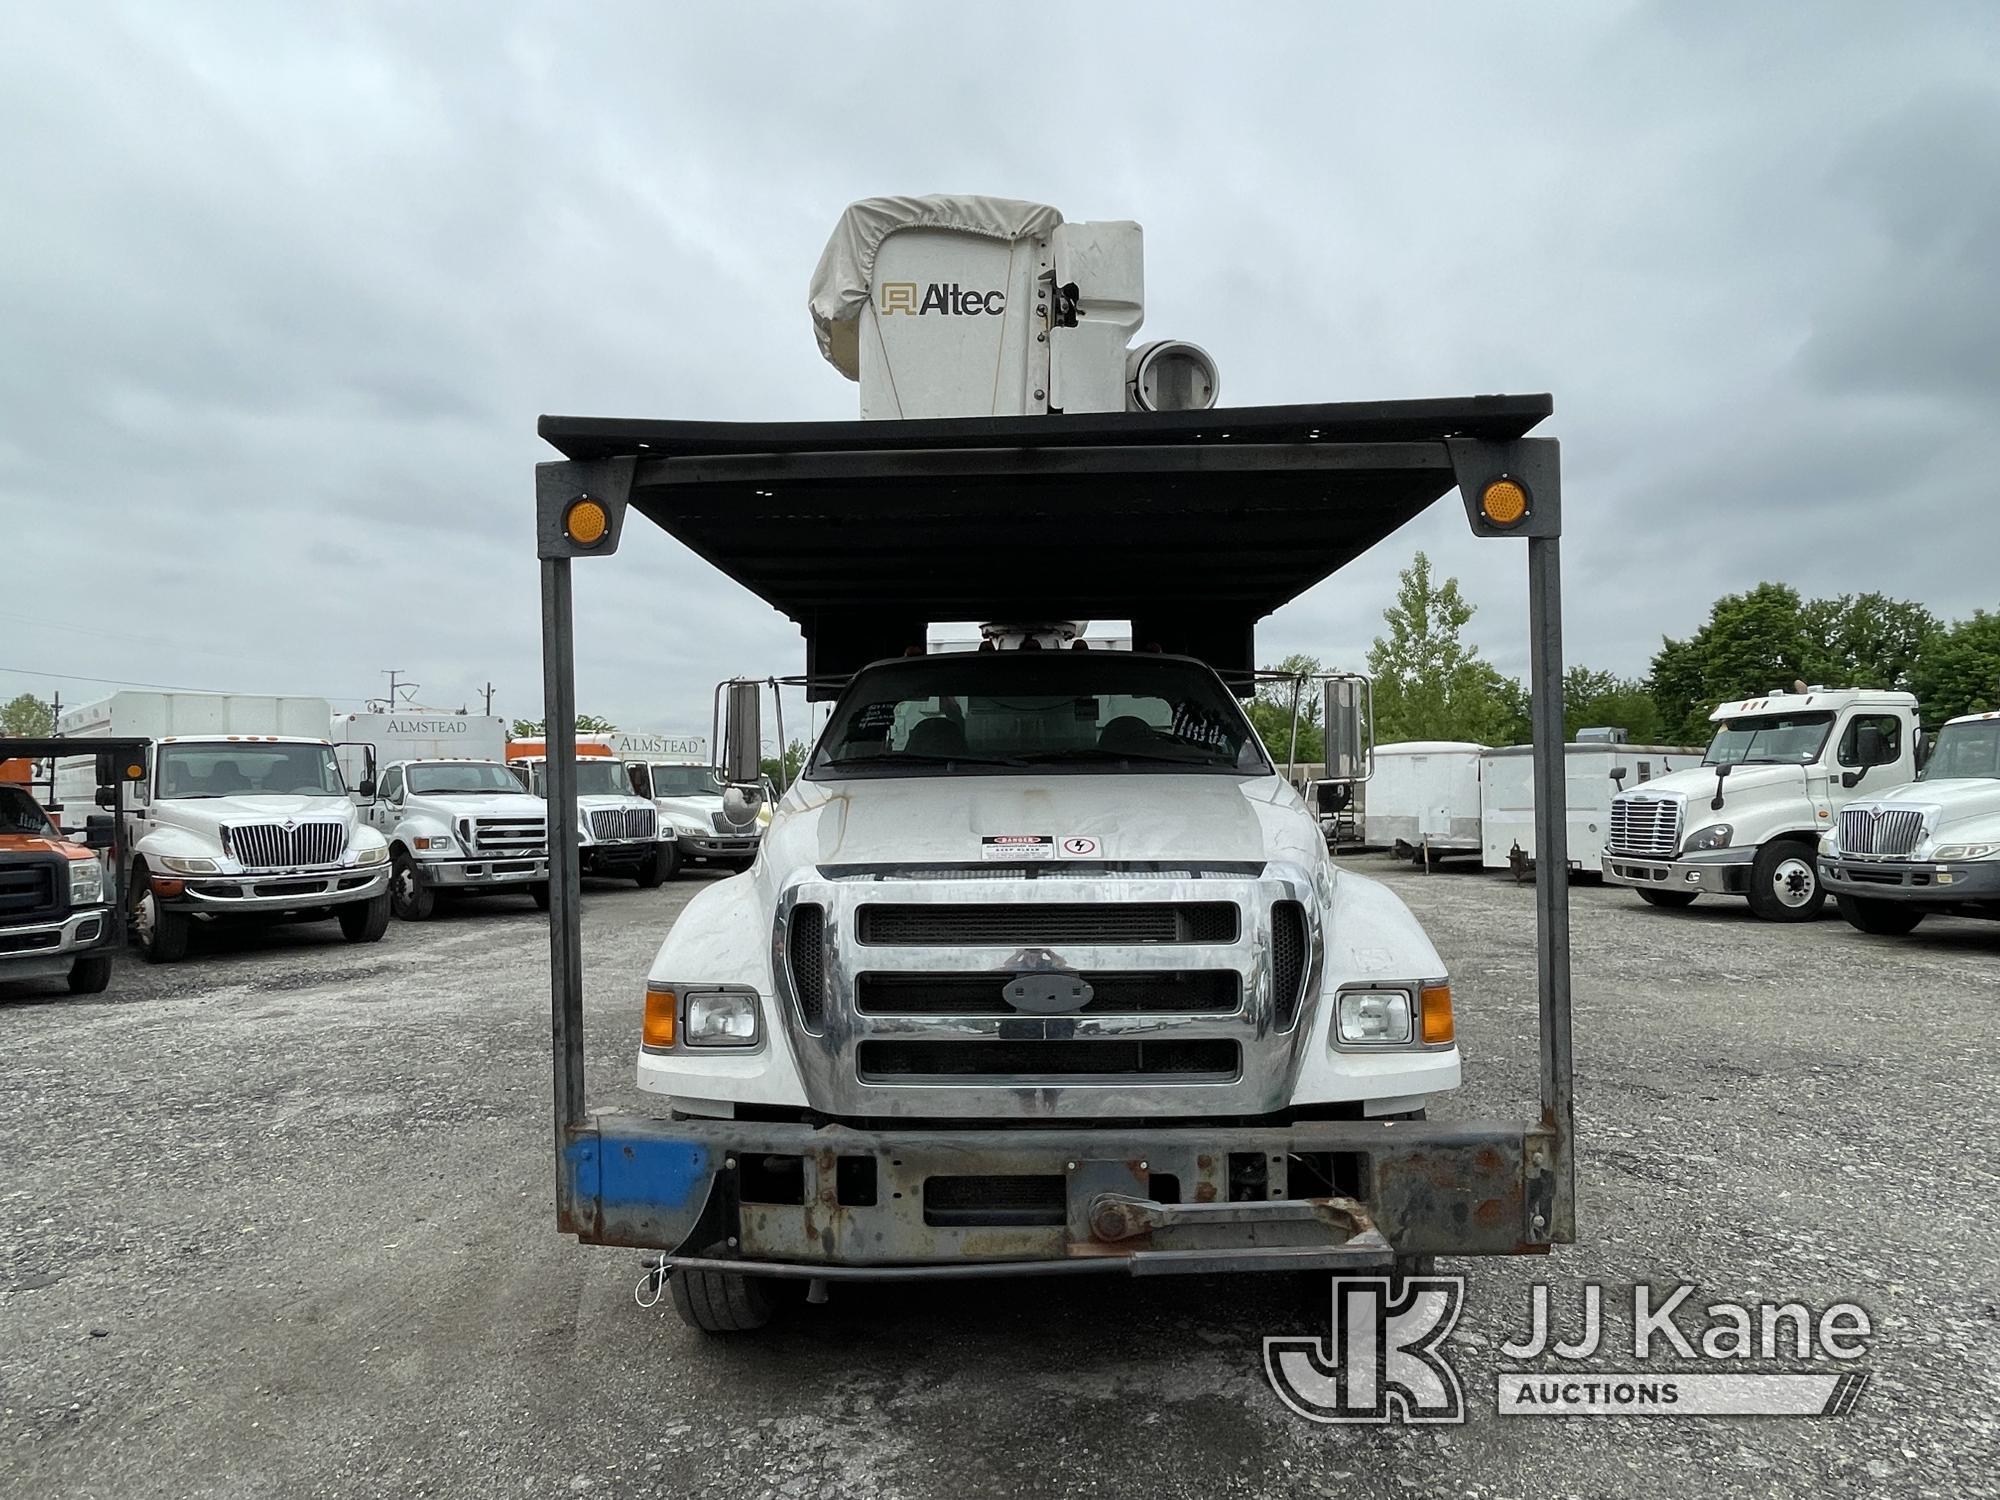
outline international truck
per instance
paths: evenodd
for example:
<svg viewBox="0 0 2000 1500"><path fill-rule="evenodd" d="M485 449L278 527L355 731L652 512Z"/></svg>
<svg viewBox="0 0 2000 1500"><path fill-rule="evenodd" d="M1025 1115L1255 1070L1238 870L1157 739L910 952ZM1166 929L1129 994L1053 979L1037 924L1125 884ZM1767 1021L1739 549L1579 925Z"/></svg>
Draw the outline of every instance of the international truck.
<svg viewBox="0 0 2000 1500"><path fill-rule="evenodd" d="M862 385L862 421L725 423L543 416L539 431L562 455L536 471L552 841L551 987L557 1224L580 1241L649 1251L643 1288L706 1333L761 1327L782 1303L861 1279L1348 1270L1409 1277L1439 1255L1539 1254L1575 1238L1570 1004L1561 755L1560 472L1546 395L1213 409L1214 366L1190 346L1128 348L1142 295L1137 224L1065 224L1053 209L993 199L886 199L850 209L816 276L811 301L823 350ZM1446 961L1391 889L1333 863L1313 815L1260 744L1241 704L1255 684L1255 624L1451 493L1478 537L1527 544L1532 704L1544 788L1533 942L1540 1017L1540 1109L1524 1122L1441 1115L1464 1066ZM604 559L649 521L801 626L807 698L832 705L800 776L781 796L754 870L705 885L684 907L635 993L637 1085L651 1112L592 1111L585 1097L577 810L572 569ZM733 798L748 804L762 741L758 683L729 684L720 759ZM1129 619L1134 650L1079 649L1063 622ZM929 652L934 623L990 621L990 651Z"/></svg>
<svg viewBox="0 0 2000 1500"><path fill-rule="evenodd" d="M1827 895L1818 868L1819 843L1843 808L1877 789L1909 783L1915 776L1920 735L1917 701L1908 692L1854 688L1831 689L1799 683L1795 689L1720 704L1709 716L1716 729L1701 762L1614 795L1600 867L1607 882L1633 887L1649 905L1682 908L1704 895L1742 896L1758 918L1785 923L1818 919Z"/></svg>
<svg viewBox="0 0 2000 1500"><path fill-rule="evenodd" d="M1860 931L1889 935L1908 934L1930 914L2000 919L2000 710L1953 717L1943 725L1916 779L1849 802L1821 839L1819 869L1841 916Z"/></svg>
<svg viewBox="0 0 2000 1500"><path fill-rule="evenodd" d="M657 888L671 873L674 858L671 840L661 837L658 811L651 799L635 792L624 764L603 745L577 744L572 729L563 753L577 789L579 816L571 820L572 836L582 871L596 877L633 880L643 889ZM548 798L551 744L545 739L510 740L506 749L507 764L524 789L538 799Z"/></svg>
<svg viewBox="0 0 2000 1500"><path fill-rule="evenodd" d="M734 809L725 802L725 787L710 758L706 737L616 731L580 736L580 745L601 745L624 765L634 793L650 799L659 813L663 849L669 849L666 874L670 877L683 865L707 865L737 871L747 869L755 859L766 820L759 816L763 803L754 808Z"/></svg>
<svg viewBox="0 0 2000 1500"><path fill-rule="evenodd" d="M429 919L440 897L505 894L528 895L540 910L548 907L545 802L525 789L506 763L507 725L499 718L409 709L385 713L349 713L336 716L331 727L347 774L357 781L370 761L376 768L374 795L361 800L365 819L388 840L392 870L389 889L392 912L401 920Z"/></svg>
<svg viewBox="0 0 2000 1500"><path fill-rule="evenodd" d="M122 883L127 895L130 933L151 963L184 958L193 926L247 919L336 922L347 941L372 943L382 938L388 924L390 857L386 840L361 817L326 735L332 714L324 698L130 691L64 713L57 727L68 738L141 737L149 740L124 813ZM90 803L97 783L93 756L69 756L57 766L57 789L64 802ZM372 795L372 783L364 779L356 790Z"/></svg>

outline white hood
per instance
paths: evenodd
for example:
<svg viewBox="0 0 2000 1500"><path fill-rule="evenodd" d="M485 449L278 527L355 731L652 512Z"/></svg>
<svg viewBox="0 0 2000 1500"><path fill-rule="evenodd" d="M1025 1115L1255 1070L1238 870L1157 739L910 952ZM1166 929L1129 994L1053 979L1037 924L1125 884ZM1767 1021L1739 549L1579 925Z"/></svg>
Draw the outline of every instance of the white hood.
<svg viewBox="0 0 2000 1500"><path fill-rule="evenodd" d="M527 793L489 792L433 793L411 793L411 800L435 807L452 815L545 819L546 811L544 800Z"/></svg>
<svg viewBox="0 0 2000 1500"><path fill-rule="evenodd" d="M1719 783L1725 802L1740 796L1781 787L1793 792L1804 791L1806 767L1796 764L1751 764L1737 766L1719 782L1714 766L1698 766L1653 777L1646 782L1626 785L1624 793L1639 796L1678 793L1693 803L1698 799L1706 801L1715 797Z"/></svg>
<svg viewBox="0 0 2000 1500"><path fill-rule="evenodd" d="M353 829L359 820L355 805L346 797L314 797L272 794L260 794L192 799L165 799L153 801L149 810L151 823L183 828L219 840L219 829L224 826L297 822L339 822Z"/></svg>
<svg viewBox="0 0 2000 1500"><path fill-rule="evenodd" d="M1852 802L1848 807L1866 809L1890 806L1923 810L1927 815L1927 824L1934 830L1941 830L1975 819L1986 820L2000 818L2000 780L1978 777L1907 783Z"/></svg>
<svg viewBox="0 0 2000 1500"><path fill-rule="evenodd" d="M891 778L798 783L787 793L766 839L766 859L781 876L797 868L842 864L979 863L984 855L984 838L1026 835L1094 840L1093 860L1166 863L1287 861L1311 870L1324 854L1317 829L1279 777L1240 780L1231 776L1169 773Z"/></svg>

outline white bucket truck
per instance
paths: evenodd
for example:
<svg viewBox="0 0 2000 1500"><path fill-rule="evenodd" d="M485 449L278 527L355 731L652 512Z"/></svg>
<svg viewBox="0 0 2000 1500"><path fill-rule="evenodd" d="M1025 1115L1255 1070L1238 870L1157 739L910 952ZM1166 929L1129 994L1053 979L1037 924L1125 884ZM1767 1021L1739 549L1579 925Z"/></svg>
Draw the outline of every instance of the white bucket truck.
<svg viewBox="0 0 2000 1500"><path fill-rule="evenodd" d="M2000 712L1990 711L1956 717L1945 723L1915 782L1887 788L1848 803L1820 843L1820 871L1843 919L1865 932L1895 935L1909 932L1931 914L2000 919Z"/></svg>
<svg viewBox="0 0 2000 1500"><path fill-rule="evenodd" d="M1906 783L1914 777L1919 730L1916 699L1908 692L1800 686L1797 690L1723 703L1709 716L1716 730L1701 763L1622 791L1612 801L1601 867L1607 881L1633 887L1650 905L1682 908L1706 893L1747 897L1751 912L1768 921L1806 921L1819 917L1827 895L1816 865L1819 842L1843 807L1876 789Z"/></svg>
<svg viewBox="0 0 2000 1500"><path fill-rule="evenodd" d="M343 743L341 760L351 780L359 780L366 755L376 766L375 795L364 800L364 816L389 842L392 866L390 894L393 913L405 920L424 920L433 913L438 895L525 893L544 911L548 907L545 802L525 789L506 763L507 725L495 717L409 709L394 712L338 715L333 722L333 737Z"/></svg>
<svg viewBox="0 0 2000 1500"><path fill-rule="evenodd" d="M144 758L145 775L127 792L127 881L131 933L152 962L178 961L185 954L192 922L255 916L301 920L335 919L350 942L379 941L389 921L389 852L386 840L362 819L326 734L332 716L324 698L125 691L64 714L57 728L67 737L146 737L154 742ZM93 761L77 757L58 768L58 790L63 800L89 803L95 792ZM365 770L356 789L365 796L374 790Z"/></svg>
<svg viewBox="0 0 2000 1500"><path fill-rule="evenodd" d="M601 744L623 763L635 793L651 799L660 816L663 847L669 848L668 875L684 864L705 864L737 871L748 869L756 856L766 820L757 810L725 805L724 785L710 758L706 737L617 731L578 737L583 744Z"/></svg>
<svg viewBox="0 0 2000 1500"><path fill-rule="evenodd" d="M540 432L564 454L537 473L552 836L552 972L559 1224L586 1242L656 1250L649 1286L703 1331L760 1326L786 1284L960 1276L1420 1268L1432 1254L1532 1254L1574 1237L1566 888L1541 872L1535 925L1542 1020L1542 1106L1530 1123L1425 1119L1462 1073L1444 959L1391 890L1333 864L1314 817L1265 752L1240 703L1255 685L1255 622L1450 493L1478 536L1528 540L1536 724L1560 739L1559 474L1555 442L1525 435L1551 411L1547 396L1211 410L1214 369L1191 345L1128 349L1142 306L1138 225L1069 224L1041 205L966 198L870 200L844 217L811 292L821 344L880 421L751 424L543 417ZM571 573L644 519L660 525L802 626L808 698L833 705L800 777L780 798L754 870L700 889L666 935L648 976L636 1073L653 1116L586 1108L578 869L563 831L576 815ZM731 794L747 803L758 776L760 683L727 684L722 763ZM1079 649L1074 623L1129 618L1135 650ZM980 651L927 651L931 626L992 621ZM1543 845L1562 852L1558 795Z"/></svg>

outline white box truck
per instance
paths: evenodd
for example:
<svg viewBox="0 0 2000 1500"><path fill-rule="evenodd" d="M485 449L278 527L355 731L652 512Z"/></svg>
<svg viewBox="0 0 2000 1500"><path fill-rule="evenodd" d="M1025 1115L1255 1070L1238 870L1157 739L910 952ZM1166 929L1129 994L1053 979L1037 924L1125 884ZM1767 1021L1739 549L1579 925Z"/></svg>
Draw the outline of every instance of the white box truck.
<svg viewBox="0 0 2000 1500"><path fill-rule="evenodd" d="M1564 744L1568 860L1571 870L1598 872L1611 822L1613 802L1619 786L1639 786L1699 762L1701 749L1595 740ZM1481 862L1486 869L1510 869L1518 875L1537 858L1531 746L1488 749L1482 757L1480 796Z"/></svg>
<svg viewBox="0 0 2000 1500"><path fill-rule="evenodd" d="M1367 785L1363 843L1391 850L1396 856L1425 862L1448 855L1481 855L1481 806L1480 787L1481 758L1488 747L1469 741L1408 741L1375 746L1373 774Z"/></svg>
<svg viewBox="0 0 2000 1500"><path fill-rule="evenodd" d="M2000 919L2000 710L1952 717L1942 727L1916 781L1887 788L1847 803L1821 840L1818 865L1842 918L1864 932L1891 935L1909 933L1930 914Z"/></svg>
<svg viewBox="0 0 2000 1500"><path fill-rule="evenodd" d="M1827 894L1818 869L1819 843L1841 809L1876 790L1909 783L1916 774L1920 731L1917 700L1908 692L1799 686L1799 690L1722 703L1709 715L1715 734L1700 763L1622 792L1614 801L1601 866L1607 881L1632 887L1654 907L1684 907L1702 895L1743 896L1754 914L1769 921L1807 921L1819 917Z"/></svg>
<svg viewBox="0 0 2000 1500"><path fill-rule="evenodd" d="M580 744L601 745L623 763L635 794L649 798L658 810L663 848L670 850L667 873L669 877L684 865L710 865L734 871L746 870L754 862L774 795L760 799L756 808L738 808L725 804L724 785L711 760L707 737L619 731L578 736Z"/></svg>
<svg viewBox="0 0 2000 1500"><path fill-rule="evenodd" d="M374 797L363 799L364 816L389 842L392 866L390 893L392 911L405 921L429 918L440 895L525 894L547 910L546 803L523 787L506 762L508 726L499 718L408 709L389 713L336 715L332 728L351 781L358 781L371 754L376 768Z"/></svg>
<svg viewBox="0 0 2000 1500"><path fill-rule="evenodd" d="M324 698L124 691L64 713L57 728L72 737L144 737L153 742L144 759L145 774L127 793L126 874L131 934L152 962L171 962L185 956L191 925L251 917L338 921L343 936L354 942L377 942L389 921L387 841L361 817L327 735L331 714ZM88 804L95 795L94 760L76 756L58 767L60 799ZM366 780L351 790L373 792Z"/></svg>

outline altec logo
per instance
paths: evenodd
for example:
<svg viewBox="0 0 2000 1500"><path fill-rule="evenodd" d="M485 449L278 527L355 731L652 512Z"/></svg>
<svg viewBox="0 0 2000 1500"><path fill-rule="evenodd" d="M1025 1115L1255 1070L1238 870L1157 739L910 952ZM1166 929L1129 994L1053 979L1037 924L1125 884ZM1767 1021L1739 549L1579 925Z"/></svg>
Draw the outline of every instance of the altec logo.
<svg viewBox="0 0 2000 1500"><path fill-rule="evenodd" d="M913 282L884 282L881 287L881 311L884 315L899 313L921 316L935 312L946 315L1001 314L1005 307L1005 293L1000 290L977 291L962 288L959 283L931 283L924 289L920 299L918 284Z"/></svg>

